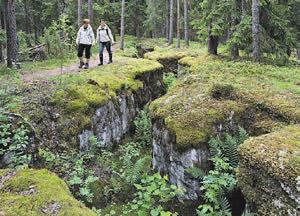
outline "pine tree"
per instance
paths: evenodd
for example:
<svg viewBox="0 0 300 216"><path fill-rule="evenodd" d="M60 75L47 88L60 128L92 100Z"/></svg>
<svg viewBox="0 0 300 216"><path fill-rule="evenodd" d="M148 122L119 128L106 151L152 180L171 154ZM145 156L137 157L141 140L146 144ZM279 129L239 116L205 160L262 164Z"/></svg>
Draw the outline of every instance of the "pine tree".
<svg viewBox="0 0 300 216"><path fill-rule="evenodd" d="M260 37L259 33L260 29L259 25L259 4L258 0L252 0L252 31L253 49L252 55L254 61L260 61Z"/></svg>
<svg viewBox="0 0 300 216"><path fill-rule="evenodd" d="M93 24L94 18L93 0L88 0L88 17L90 20L91 24Z"/></svg>
<svg viewBox="0 0 300 216"><path fill-rule="evenodd" d="M16 19L15 10L15 0L4 0L5 10L6 23L7 43L7 66L11 68L14 64L18 63L18 52L17 33Z"/></svg>
<svg viewBox="0 0 300 216"><path fill-rule="evenodd" d="M188 4L188 0L184 0L184 37L186 46L189 46L189 10L188 12L189 8L188 10L189 5Z"/></svg>
<svg viewBox="0 0 300 216"><path fill-rule="evenodd" d="M181 37L180 32L180 28L181 24L180 23L181 19L180 14L180 0L177 0L177 46L175 47L180 48L180 41Z"/></svg>
<svg viewBox="0 0 300 216"><path fill-rule="evenodd" d="M77 9L78 21L78 26L80 27L82 23L83 15L82 9L83 5L83 1L82 0L78 0L78 9L77 7L78 11Z"/></svg>
<svg viewBox="0 0 300 216"><path fill-rule="evenodd" d="M125 37L124 39L125 35L125 0L122 0L121 15L121 30L120 37L121 35L120 44L120 49L123 50L124 50L124 41Z"/></svg>
<svg viewBox="0 0 300 216"><path fill-rule="evenodd" d="M169 29L169 38L168 43L170 46L173 42L174 22L174 4L173 0L170 0L169 9L170 7L170 14Z"/></svg>

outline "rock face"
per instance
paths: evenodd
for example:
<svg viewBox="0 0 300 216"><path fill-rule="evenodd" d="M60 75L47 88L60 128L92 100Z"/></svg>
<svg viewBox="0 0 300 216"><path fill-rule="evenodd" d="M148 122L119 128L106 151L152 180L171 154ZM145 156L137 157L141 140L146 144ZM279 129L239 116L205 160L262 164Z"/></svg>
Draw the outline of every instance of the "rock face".
<svg viewBox="0 0 300 216"><path fill-rule="evenodd" d="M170 178L170 182L185 190L184 195L180 196L180 199L185 200L198 200L200 193L200 187L198 179L194 179L191 175L186 172L186 169L196 166L206 171L209 167L208 157L209 159L209 153L208 149L204 146L201 148L192 148L186 151L182 152L176 149L176 137L171 131L167 129L162 120L157 120L153 125L153 165L156 170L163 174L167 174Z"/></svg>
<svg viewBox="0 0 300 216"><path fill-rule="evenodd" d="M238 170L238 181L244 195L252 210L263 216L271 215L286 216L286 215L293 216L299 215L300 207L300 129L300 125L294 125L269 134L253 138L251 138L241 145L239 151L241 160Z"/></svg>
<svg viewBox="0 0 300 216"><path fill-rule="evenodd" d="M91 129L83 131L79 136L80 144L80 150L83 151L87 150L90 146L89 142L89 138L93 136L97 137L98 142L104 147L108 147L114 144L119 144L126 133L130 131L133 122L139 110L143 108L144 105L160 96L164 93L164 86L162 82L163 70L157 70L156 72L152 72L146 73L137 78L143 82L143 87L135 92L131 92L124 90L118 92L118 96L114 99L109 101L103 106L97 109L92 119Z"/></svg>

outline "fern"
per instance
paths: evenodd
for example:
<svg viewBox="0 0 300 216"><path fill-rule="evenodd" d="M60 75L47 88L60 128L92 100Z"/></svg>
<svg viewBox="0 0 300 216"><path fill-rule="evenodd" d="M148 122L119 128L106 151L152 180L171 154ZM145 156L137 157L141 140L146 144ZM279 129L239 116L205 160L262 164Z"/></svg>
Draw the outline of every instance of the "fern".
<svg viewBox="0 0 300 216"><path fill-rule="evenodd" d="M241 144L246 140L250 137L249 136L245 129L244 129L241 127L239 127L238 141L240 145Z"/></svg>
<svg viewBox="0 0 300 216"><path fill-rule="evenodd" d="M221 210L225 212L229 213L231 212L231 208L230 204L228 200L225 196L220 196L219 201Z"/></svg>
<svg viewBox="0 0 300 216"><path fill-rule="evenodd" d="M212 138L209 142L209 149L212 157L218 156L221 157L223 156L221 151L220 146L222 146L222 141L218 138Z"/></svg>
<svg viewBox="0 0 300 216"><path fill-rule="evenodd" d="M195 166L194 166L192 167L191 167L187 169L186 168L186 172L190 174L191 175L193 176L191 177L198 179L202 179L206 174L206 172L200 168Z"/></svg>

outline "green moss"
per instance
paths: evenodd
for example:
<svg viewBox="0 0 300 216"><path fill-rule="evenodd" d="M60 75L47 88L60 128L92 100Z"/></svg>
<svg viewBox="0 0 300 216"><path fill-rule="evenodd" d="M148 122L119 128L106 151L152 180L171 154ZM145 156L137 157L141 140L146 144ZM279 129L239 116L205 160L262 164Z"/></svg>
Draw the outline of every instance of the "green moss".
<svg viewBox="0 0 300 216"><path fill-rule="evenodd" d="M300 125L295 125L293 126L289 126L276 132L261 136L252 138L246 141L245 143L241 145L239 150L243 163L247 164L247 166L251 166L256 167L260 169L264 169L267 173L275 178L279 181L282 181L286 183L291 187L296 187L296 179L300 174L300 158L299 154L300 150Z"/></svg>
<svg viewBox="0 0 300 216"><path fill-rule="evenodd" d="M53 78L51 85L41 87L43 92L33 92L26 97L33 98L37 97L37 101L32 101L29 103L24 103L23 111L30 114L29 119L36 123L37 127L44 126L40 124L41 120L47 124L47 120L52 120L52 114L48 115L50 109L55 116L55 130L60 132L53 134L60 139L60 146L67 146L73 148L77 146L77 138L78 134L91 125L91 119L96 109L107 103L110 99L116 99L118 92L123 91L129 94L142 88L143 84L139 77L149 73L156 73L164 68L159 62L143 59L137 59L121 57L116 57L114 64L106 65L102 67L97 67L80 73L63 75ZM43 119L35 117L35 113L44 113ZM48 133L47 128L43 128L42 133ZM45 95L46 98L41 99L41 95ZM35 112L31 112L33 105Z"/></svg>
<svg viewBox="0 0 300 216"><path fill-rule="evenodd" d="M155 52L146 53L145 56L146 59L161 61L167 60L170 61L174 60L178 60L186 56L187 54L187 52L183 51L179 51L175 49L160 49L158 50L153 51Z"/></svg>
<svg viewBox="0 0 300 216"><path fill-rule="evenodd" d="M213 126L224 122L234 111L236 119L240 117L246 107L244 104L239 101L227 100L221 100L210 97L210 91L213 85L206 83L199 83L197 79L193 79L193 77L189 77L179 82L175 87L170 90L168 94L153 102L150 107L152 114L155 118L160 118L165 119L166 126L175 133L177 146L181 149L185 149L191 146L197 147L197 146L207 142L213 131Z"/></svg>
<svg viewBox="0 0 300 216"><path fill-rule="evenodd" d="M267 216L268 215L296 215L297 209L299 205L296 200L297 190L297 185L299 184L300 166L300 125L291 125L269 134L257 137L250 138L241 145L239 150L240 158L240 162L237 175L239 185L249 204L256 206L259 215Z"/></svg>
<svg viewBox="0 0 300 216"><path fill-rule="evenodd" d="M16 172L5 170L0 171L0 176L3 177L9 172L13 173L4 183L0 190L1 211L6 215L25 215L48 215L45 213L51 204L58 204L59 208L57 215L96 215L73 197L64 181L60 179L54 174L46 170L40 170L24 169ZM51 216L51 213L47 214Z"/></svg>
<svg viewBox="0 0 300 216"><path fill-rule="evenodd" d="M300 80L300 69L296 67L279 67L254 63L246 61L236 62L230 61L224 57L220 57L204 55L200 55L197 57L188 56L180 59L179 64L189 67L190 74L177 81L176 85L163 97L153 102L151 106L153 116L164 119L167 127L175 133L177 143L179 146L193 146L207 141L207 138L213 133L213 127L220 123L224 123L224 119L233 111L234 115L237 119L246 115L249 107L253 107L250 111L254 113L261 113L263 118L251 120L252 127L260 128L261 133L268 132L287 124L292 124L296 122L300 122L300 102L299 98L300 92L299 86L296 85L294 80ZM248 122L243 122L239 121L238 123L247 125Z"/></svg>

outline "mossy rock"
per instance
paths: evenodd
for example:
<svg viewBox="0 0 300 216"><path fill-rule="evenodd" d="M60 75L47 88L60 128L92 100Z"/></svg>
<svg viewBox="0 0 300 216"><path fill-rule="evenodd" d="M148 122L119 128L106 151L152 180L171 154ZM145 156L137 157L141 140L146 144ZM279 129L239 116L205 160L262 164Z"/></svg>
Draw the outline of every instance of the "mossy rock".
<svg viewBox="0 0 300 216"><path fill-rule="evenodd" d="M142 89L144 84L140 77L145 77L149 74L158 74L162 76L162 71L163 67L159 62L143 59L137 59L122 57L117 57L114 64L106 65L100 68L94 68L80 73L63 75L58 77L54 77L47 85L37 87L38 91L32 91L24 100L22 111L29 120L32 121L37 129L38 134L49 148L53 146L58 145L63 148L68 147L75 150L78 146L78 136L82 131L91 127L91 119L97 109L104 105L111 100L116 100L120 92L129 95ZM31 101L27 101L26 98L31 98Z"/></svg>
<svg viewBox="0 0 300 216"><path fill-rule="evenodd" d="M291 125L275 132L269 134L251 138L246 141L239 147L240 160L240 164L237 175L239 184L247 200L257 211L261 215L296 215L300 204L299 198L300 168L300 125Z"/></svg>
<svg viewBox="0 0 300 216"><path fill-rule="evenodd" d="M74 198L70 192L65 182L54 174L45 169L41 170L25 169L20 171L8 170L0 170L0 200L1 204L0 209L0 214L10 216L16 216L20 215L24 216L57 215L61 215L96 216L96 214Z"/></svg>
<svg viewBox="0 0 300 216"><path fill-rule="evenodd" d="M154 101L150 106L151 113L154 118L164 119L166 125L176 136L176 143L178 148L182 150L188 149L191 147L201 147L202 145L206 145L210 137L215 131L215 126L222 124L229 120L238 121L246 108L245 104L237 100L230 100L226 99L222 100L210 97L212 86L210 83L199 83L199 80L194 77L189 76L177 83L168 93L168 94Z"/></svg>
<svg viewBox="0 0 300 216"><path fill-rule="evenodd" d="M258 64L246 61L240 62L236 62L230 61L223 57L214 57L206 55L201 55L197 57L188 56L180 59L178 63L189 67L189 74L177 80L176 84L172 88L166 95L153 102L150 107L153 117L163 119L170 130L173 131L176 137L177 146L187 148L207 143L209 137L214 135L216 126L221 125L226 127L226 120L233 114L234 121L241 126L250 128L253 133L250 135L259 135L273 131L283 126L300 122L300 91L299 86L295 85L294 80L300 79L300 70L296 67L280 67ZM251 125L244 118L249 115L249 110L252 115L260 114L261 118L250 119ZM254 131L255 127L258 131Z"/></svg>

